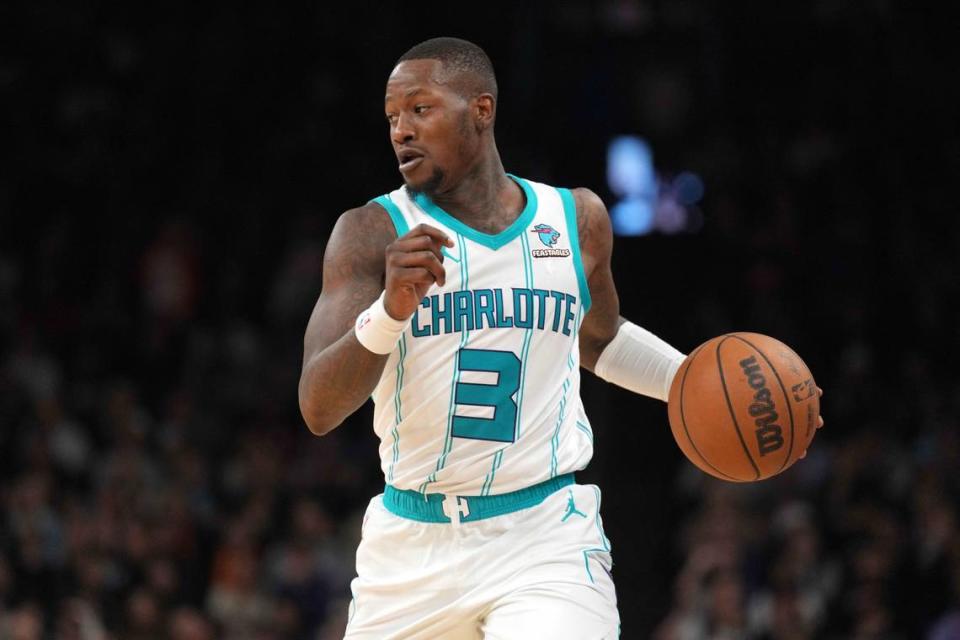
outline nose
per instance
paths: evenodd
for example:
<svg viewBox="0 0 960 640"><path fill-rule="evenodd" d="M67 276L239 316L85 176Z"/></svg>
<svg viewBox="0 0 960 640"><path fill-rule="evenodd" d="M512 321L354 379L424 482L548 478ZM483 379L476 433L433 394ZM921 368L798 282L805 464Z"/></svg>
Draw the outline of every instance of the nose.
<svg viewBox="0 0 960 640"><path fill-rule="evenodd" d="M415 139L415 131L410 124L411 120L405 116L402 112L397 118L391 131L391 137L396 144L403 144Z"/></svg>

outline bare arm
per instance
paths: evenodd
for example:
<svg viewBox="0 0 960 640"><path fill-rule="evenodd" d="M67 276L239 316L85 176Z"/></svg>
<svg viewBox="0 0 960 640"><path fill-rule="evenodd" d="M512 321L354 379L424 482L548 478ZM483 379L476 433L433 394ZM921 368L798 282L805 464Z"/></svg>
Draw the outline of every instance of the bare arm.
<svg viewBox="0 0 960 640"><path fill-rule="evenodd" d="M317 435L324 435L338 425L366 401L380 378L387 356L372 353L358 342L353 331L353 325L359 313L371 305L383 289L385 267L384 248L396 238L396 233L385 211L376 204L345 212L337 222L325 249L323 271L323 289L309 320L304 339L304 360L299 386L299 401L301 412L310 430Z"/></svg>
<svg viewBox="0 0 960 640"><path fill-rule="evenodd" d="M619 301L611 270L611 262L613 239L611 223L605 206L600 198L589 189L582 188L572 190L576 206L579 239L584 267L592 302L589 313L585 316L580 332L580 349L581 365L592 372L600 355L616 334L619 327L625 320L619 316Z"/></svg>
<svg viewBox="0 0 960 640"><path fill-rule="evenodd" d="M612 275L611 262L613 238L609 215L601 199L589 189L582 188L572 190L576 205L579 240L585 272L591 294L592 304L590 311L585 317L580 332L580 344L581 366L594 373L600 355L617 335L620 327L628 321L619 315L619 301ZM643 392L621 382L607 378L611 381L646 395L654 395L650 392ZM674 348L654 337L658 342L669 350ZM817 428L821 428L824 423L822 416L818 418ZM656 396L666 401L666 391ZM823 392L818 386L818 394L822 396ZM800 457L806 456L806 451Z"/></svg>
<svg viewBox="0 0 960 640"><path fill-rule="evenodd" d="M324 436L364 403L378 383L388 356L374 353L359 343L353 329L356 317L385 291L384 308L395 320L405 320L413 314L425 293L435 283L444 284L445 278L440 245L452 243L441 231L422 224L398 238L386 212L378 205L369 205L346 212L340 217L329 240L324 258L323 289L309 321L304 340L304 360L299 386L300 409L307 425L313 433Z"/></svg>

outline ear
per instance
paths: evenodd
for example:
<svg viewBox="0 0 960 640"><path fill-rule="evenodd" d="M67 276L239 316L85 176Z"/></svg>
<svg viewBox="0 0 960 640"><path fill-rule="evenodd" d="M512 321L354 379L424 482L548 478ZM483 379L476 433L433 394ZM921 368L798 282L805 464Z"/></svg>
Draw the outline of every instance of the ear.
<svg viewBox="0 0 960 640"><path fill-rule="evenodd" d="M492 94L484 93L476 97L473 101L472 110L475 126L478 132L485 130L492 127L495 117L496 101Z"/></svg>

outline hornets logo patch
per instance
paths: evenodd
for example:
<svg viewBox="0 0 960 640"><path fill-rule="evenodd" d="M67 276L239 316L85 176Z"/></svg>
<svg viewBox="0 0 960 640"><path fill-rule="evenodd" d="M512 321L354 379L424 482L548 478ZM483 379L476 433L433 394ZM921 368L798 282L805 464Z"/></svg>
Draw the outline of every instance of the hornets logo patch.
<svg viewBox="0 0 960 640"><path fill-rule="evenodd" d="M565 248L552 248L556 245L561 234L549 225L540 223L536 225L530 232L537 234L539 239L546 249L531 249L532 256L537 258L550 257L566 257L570 255L570 250Z"/></svg>

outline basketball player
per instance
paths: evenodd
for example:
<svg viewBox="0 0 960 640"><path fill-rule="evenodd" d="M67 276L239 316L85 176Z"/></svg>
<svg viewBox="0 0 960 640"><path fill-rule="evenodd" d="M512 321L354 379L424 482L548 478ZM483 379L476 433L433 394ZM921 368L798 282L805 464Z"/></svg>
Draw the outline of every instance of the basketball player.
<svg viewBox="0 0 960 640"><path fill-rule="evenodd" d="M573 475L590 461L594 437L579 396L580 366L635 392L664 400L684 355L652 334L621 318L611 270L612 231L602 200L588 189L559 189L505 173L494 139L498 87L490 60L478 46L454 38L437 38L417 45L402 56L388 78L384 109L404 186L343 214L334 228L324 258L323 289L306 329L303 369L299 387L301 412L313 434L326 435L372 396L386 490L370 502L364 521L346 637L352 639L606 639L620 635L609 542L602 529L599 488L577 484Z"/></svg>

